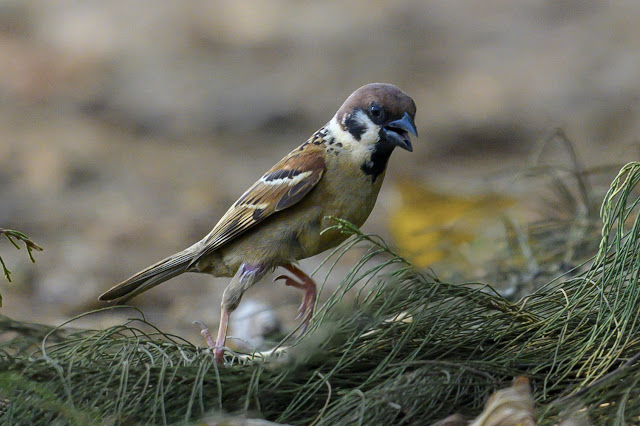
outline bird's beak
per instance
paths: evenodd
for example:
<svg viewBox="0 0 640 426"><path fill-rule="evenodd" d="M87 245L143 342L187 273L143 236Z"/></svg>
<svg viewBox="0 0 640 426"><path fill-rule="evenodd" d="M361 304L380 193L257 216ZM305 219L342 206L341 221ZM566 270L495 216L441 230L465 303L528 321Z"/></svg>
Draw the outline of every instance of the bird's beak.
<svg viewBox="0 0 640 426"><path fill-rule="evenodd" d="M399 147L411 152L413 151L412 145L409 136L409 132L417 137L418 135L413 118L406 112L401 119L388 123L383 129L385 132L385 136L388 141Z"/></svg>

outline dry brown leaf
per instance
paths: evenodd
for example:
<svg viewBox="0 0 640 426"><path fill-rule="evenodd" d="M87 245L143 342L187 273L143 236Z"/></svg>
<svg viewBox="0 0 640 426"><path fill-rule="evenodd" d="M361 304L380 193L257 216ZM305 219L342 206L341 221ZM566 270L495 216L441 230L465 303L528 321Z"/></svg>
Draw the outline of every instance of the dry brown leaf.
<svg viewBox="0 0 640 426"><path fill-rule="evenodd" d="M512 386L495 392L490 396L485 405L483 412L477 417L470 421L466 421L462 415L458 414L454 414L432 425L435 426L522 426L536 426L535 413L535 406L528 377L518 376L514 381Z"/></svg>
<svg viewBox="0 0 640 426"><path fill-rule="evenodd" d="M489 398L482 413L470 423L470 426L509 426L513 425L528 426L532 426L536 425L534 409L535 409L533 397L531 391L530 382L528 378L523 376L518 376L511 387L494 392Z"/></svg>

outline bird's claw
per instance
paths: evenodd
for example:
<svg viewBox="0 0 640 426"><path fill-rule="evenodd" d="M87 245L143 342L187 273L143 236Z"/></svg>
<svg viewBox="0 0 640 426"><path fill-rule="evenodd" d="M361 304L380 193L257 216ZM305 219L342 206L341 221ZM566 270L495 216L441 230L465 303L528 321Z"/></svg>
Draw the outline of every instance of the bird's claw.
<svg viewBox="0 0 640 426"><path fill-rule="evenodd" d="M192 324L197 325L199 325L203 331L208 329L207 328L207 327L202 321L198 320L194 320L192 323Z"/></svg>
<svg viewBox="0 0 640 426"><path fill-rule="evenodd" d="M278 280L284 280L286 285L301 289L305 291L305 294L302 302L298 310L298 313L295 319L303 318L301 328L297 335L298 338L305 332L312 317L316 299L316 288L314 283L300 282L286 275L281 275L273 279L274 282Z"/></svg>

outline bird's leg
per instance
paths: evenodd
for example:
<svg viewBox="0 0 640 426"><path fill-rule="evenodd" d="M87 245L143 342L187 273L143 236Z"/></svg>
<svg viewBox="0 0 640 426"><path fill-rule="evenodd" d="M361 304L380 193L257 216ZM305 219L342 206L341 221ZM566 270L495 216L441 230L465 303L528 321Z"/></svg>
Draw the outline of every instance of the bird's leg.
<svg viewBox="0 0 640 426"><path fill-rule="evenodd" d="M226 337L230 312L223 307L222 308L218 334L215 342L207 326L202 321L194 321L194 324L198 324L201 328L201 334L205 340L209 348L214 350L214 358L217 364L221 365L224 361L223 357L223 353Z"/></svg>
<svg viewBox="0 0 640 426"><path fill-rule="evenodd" d="M224 305L221 308L221 315L218 332L214 348L214 358L217 364L221 365L223 362L224 347L226 342L226 338L228 327L228 323L231 310L226 308Z"/></svg>
<svg viewBox="0 0 640 426"><path fill-rule="evenodd" d="M298 335L301 335L307 328L312 316L317 296L316 284L312 279L301 270L292 264L284 265L285 268L297 277L299 281L285 275L282 275L275 278L274 281L281 279L285 279L285 285L290 286L304 290L305 294L302 303L299 308L297 318L303 317L302 328Z"/></svg>
<svg viewBox="0 0 640 426"><path fill-rule="evenodd" d="M223 364L224 358L223 358L230 313L236 309L245 291L260 279L266 273L267 268L261 265L254 265L242 264L230 283L224 291L221 306L221 316L219 328L215 343L208 329L201 324L202 329L201 333L207 342L208 346L213 350L215 362L220 365Z"/></svg>

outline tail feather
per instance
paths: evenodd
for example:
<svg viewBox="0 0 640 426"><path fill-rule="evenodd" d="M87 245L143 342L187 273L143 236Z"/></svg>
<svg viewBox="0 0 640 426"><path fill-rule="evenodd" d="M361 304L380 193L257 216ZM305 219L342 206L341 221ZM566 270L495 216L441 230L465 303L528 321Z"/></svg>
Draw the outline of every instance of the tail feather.
<svg viewBox="0 0 640 426"><path fill-rule="evenodd" d="M192 250L188 249L160 261L141 271L124 281L118 284L99 296L99 300L106 301L119 299L117 303L122 303L170 279L187 271L194 255Z"/></svg>

